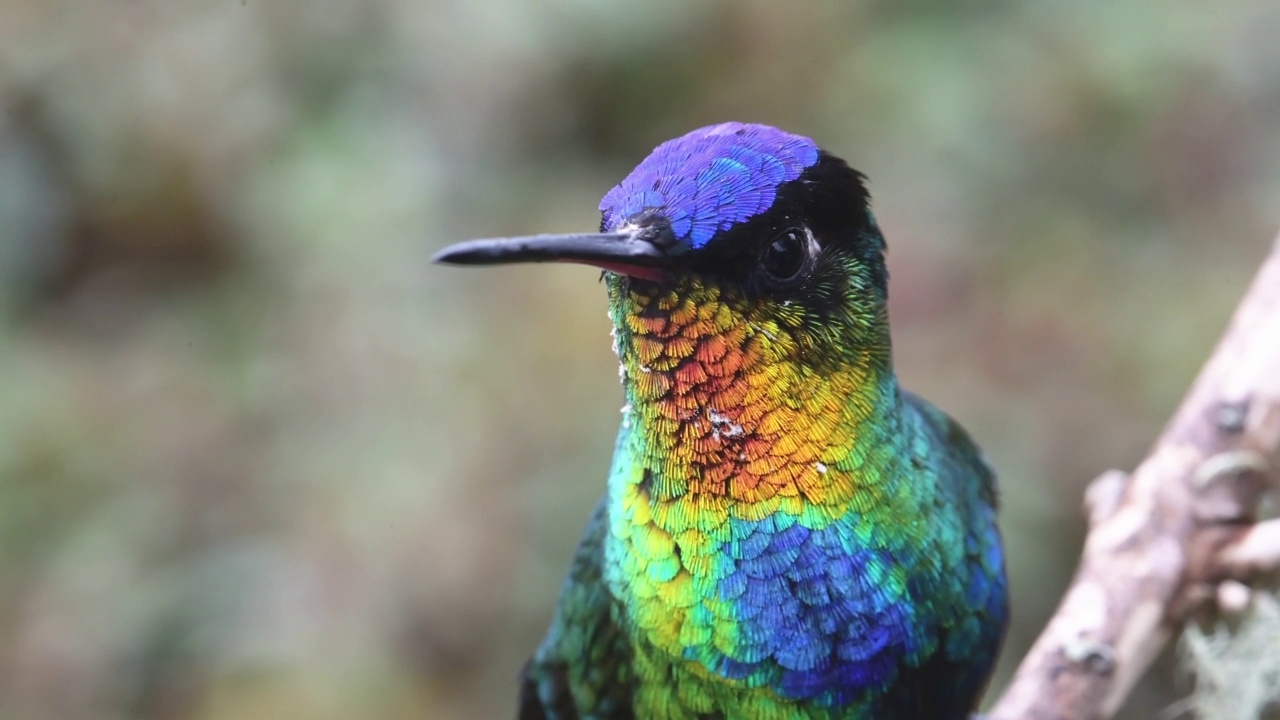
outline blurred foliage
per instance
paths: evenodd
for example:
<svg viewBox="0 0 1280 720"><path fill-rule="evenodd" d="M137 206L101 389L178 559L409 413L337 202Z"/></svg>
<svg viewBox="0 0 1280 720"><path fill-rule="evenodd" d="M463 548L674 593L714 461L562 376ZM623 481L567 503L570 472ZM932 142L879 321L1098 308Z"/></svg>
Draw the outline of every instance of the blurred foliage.
<svg viewBox="0 0 1280 720"><path fill-rule="evenodd" d="M897 363L906 383L961 418L1000 467L1016 614L996 692L1064 589L1081 536L1080 492L1095 473L1138 461L1203 360L1280 221L1280 17L1273 0L1140 0L1101 4L1002 0L882 2L405 0L7 1L0 5L0 718L477 718L510 716L518 668L539 639L577 534L601 490L621 404L600 286L585 268L512 268L473 273L427 265L430 251L462 237L593 228L596 200L656 143L702 124L730 119L770 122L811 136L868 174L889 243ZM1149 718L1185 693L1166 666L1138 691L1125 714Z"/></svg>

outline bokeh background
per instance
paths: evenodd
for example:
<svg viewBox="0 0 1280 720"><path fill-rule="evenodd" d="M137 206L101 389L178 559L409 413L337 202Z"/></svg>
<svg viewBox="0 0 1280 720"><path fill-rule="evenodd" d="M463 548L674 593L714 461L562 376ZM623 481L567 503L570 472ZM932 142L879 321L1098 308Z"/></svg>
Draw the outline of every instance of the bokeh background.
<svg viewBox="0 0 1280 720"><path fill-rule="evenodd" d="M1082 538L1081 489L1099 471L1137 462L1195 374L1280 223L1280 11L1274 0L1135 0L1119 3L596 0L124 0L117 2L6 0L0 4L0 719L503 718L513 711L516 673L542 633L575 540L602 487L621 402L597 273L572 266L465 271L428 265L431 252L463 237L594 228L598 198L658 142L703 124L733 119L768 122L811 136L868 174L888 241L897 364L905 383L954 413L984 445L1002 473L1015 617L996 691L1057 601ZM1191 685L1165 662L1132 698L1125 717L1146 718L1170 709Z"/></svg>

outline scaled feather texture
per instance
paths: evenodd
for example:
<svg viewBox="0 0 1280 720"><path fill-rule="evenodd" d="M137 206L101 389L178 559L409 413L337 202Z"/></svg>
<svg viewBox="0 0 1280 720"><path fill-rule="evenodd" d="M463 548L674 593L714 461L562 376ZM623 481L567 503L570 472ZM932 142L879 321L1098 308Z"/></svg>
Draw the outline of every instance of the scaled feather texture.
<svg viewBox="0 0 1280 720"><path fill-rule="evenodd" d="M581 718L906 718L959 720L974 709L994 664L1007 619L1006 585L992 474L967 434L940 410L899 388L891 363L882 239L861 176L810 140L766 126L730 123L701 129L662 144L601 201L603 233L649 224L663 229L669 259L659 273L635 277L613 265L606 281L627 403L604 498L583 536L547 636L524 671L521 717L566 720Z"/></svg>

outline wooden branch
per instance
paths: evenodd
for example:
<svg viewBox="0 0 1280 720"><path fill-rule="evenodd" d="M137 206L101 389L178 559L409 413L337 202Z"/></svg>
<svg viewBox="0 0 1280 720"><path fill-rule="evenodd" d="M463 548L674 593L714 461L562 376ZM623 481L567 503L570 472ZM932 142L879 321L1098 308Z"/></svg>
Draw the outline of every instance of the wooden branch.
<svg viewBox="0 0 1280 720"><path fill-rule="evenodd" d="M1280 530L1275 521L1254 525L1258 501L1275 467L1280 440L1280 241L1279 237L1214 352L1149 455L1130 477L1112 470L1094 481L1086 496L1091 526L1076 575L1056 612L1024 660L991 715L994 720L1102 719L1112 717L1156 656L1193 611L1218 596L1218 585L1238 595L1239 579L1280 564Z"/></svg>

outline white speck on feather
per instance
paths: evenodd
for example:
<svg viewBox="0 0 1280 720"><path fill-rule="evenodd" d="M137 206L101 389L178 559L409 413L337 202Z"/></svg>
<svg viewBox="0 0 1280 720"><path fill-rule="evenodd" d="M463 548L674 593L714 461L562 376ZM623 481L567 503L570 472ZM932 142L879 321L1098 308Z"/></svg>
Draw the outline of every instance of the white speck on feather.
<svg viewBox="0 0 1280 720"><path fill-rule="evenodd" d="M828 471L828 467L823 463L819 461L815 463L815 468L820 474L824 474Z"/></svg>
<svg viewBox="0 0 1280 720"><path fill-rule="evenodd" d="M750 327L754 330L766 336L770 341L777 342L778 338L768 330L761 326L750 322Z"/></svg>
<svg viewBox="0 0 1280 720"><path fill-rule="evenodd" d="M713 434L717 439L731 437L735 437L743 435L744 431L741 425L732 422L728 416L720 413L713 408L707 407L707 414L712 426Z"/></svg>

